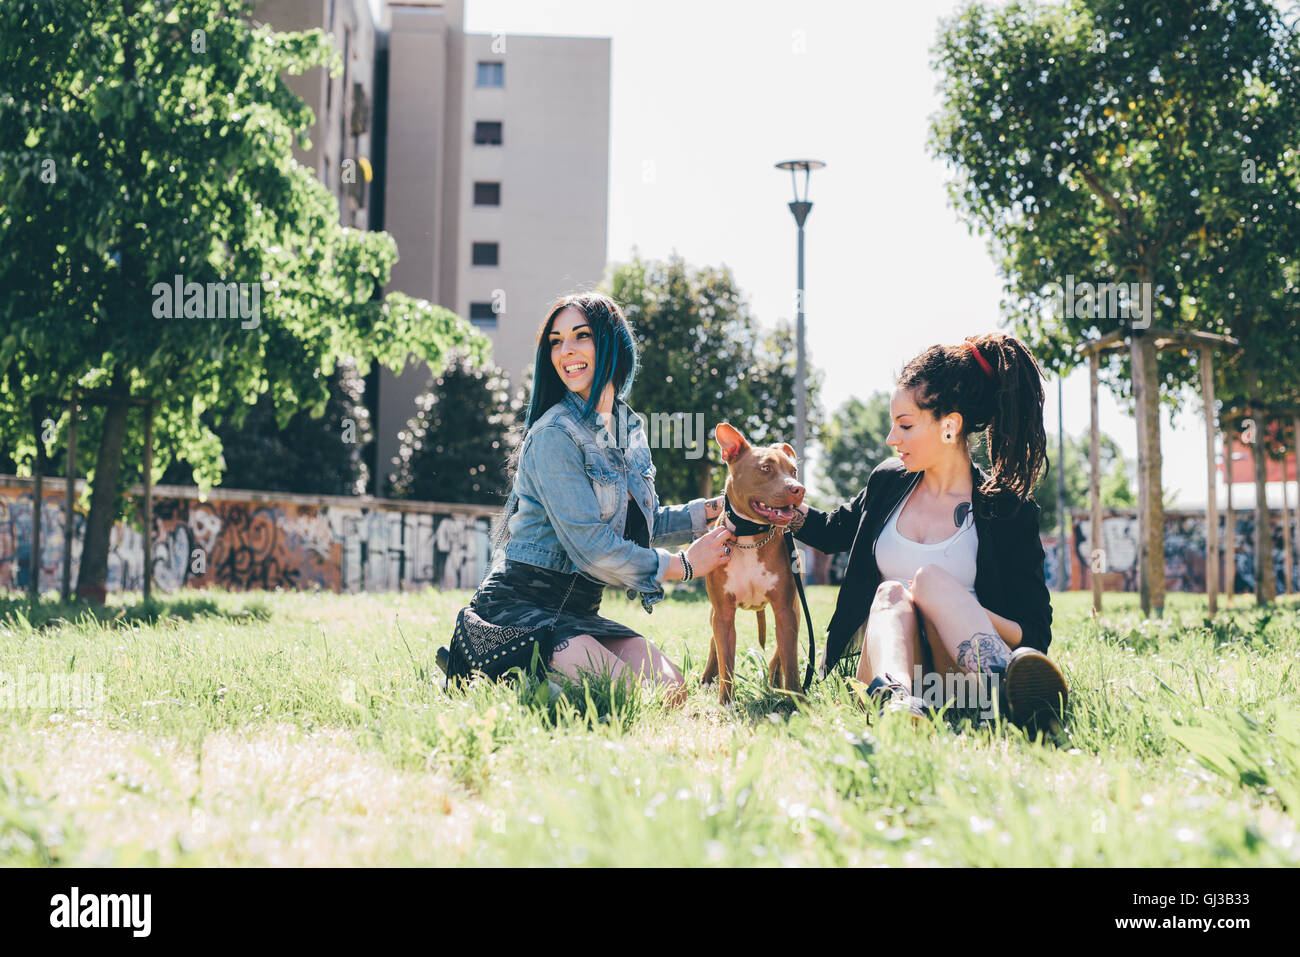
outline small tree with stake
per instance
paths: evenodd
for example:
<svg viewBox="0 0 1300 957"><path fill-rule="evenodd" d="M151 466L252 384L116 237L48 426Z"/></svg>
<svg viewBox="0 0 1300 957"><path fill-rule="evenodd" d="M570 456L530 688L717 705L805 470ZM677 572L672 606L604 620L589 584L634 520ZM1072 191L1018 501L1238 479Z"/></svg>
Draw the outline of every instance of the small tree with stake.
<svg viewBox="0 0 1300 957"><path fill-rule="evenodd" d="M1241 175L1244 162L1273 168L1287 166L1300 128L1300 44L1276 6L1263 0L1067 0L1059 5L1020 1L995 8L972 3L946 23L934 51L944 102L932 128L932 147L956 169L951 198L972 227L988 235L1006 281L1008 317L1045 366L1059 373L1075 364L1074 346L1121 329L1129 333L1123 362L1105 369L1113 389L1132 398L1138 426L1139 498L1142 521L1140 596L1143 611L1160 613L1164 603L1163 512L1158 408L1162 395L1174 402L1200 371L1172 351L1160 354L1143 326L1225 333L1224 318L1196 307L1196 281L1217 266L1215 245L1240 230L1260 189ZM1071 275L1083 281L1132 282L1149 291L1154 314L1137 321L1084 309L1044 319L1045 307ZM1275 237L1273 253L1295 254Z"/></svg>

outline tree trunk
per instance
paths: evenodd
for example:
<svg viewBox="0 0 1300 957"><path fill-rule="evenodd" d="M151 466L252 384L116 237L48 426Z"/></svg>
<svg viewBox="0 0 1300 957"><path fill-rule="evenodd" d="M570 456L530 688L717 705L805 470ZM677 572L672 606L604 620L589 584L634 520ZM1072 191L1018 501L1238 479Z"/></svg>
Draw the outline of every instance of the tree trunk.
<svg viewBox="0 0 1300 957"><path fill-rule="evenodd" d="M1206 546L1206 578L1208 614L1213 617L1218 611L1219 575L1219 528L1217 502L1217 477L1215 447L1216 430L1215 419L1215 398L1212 351L1207 345L1199 350L1199 359L1206 431L1207 459Z"/></svg>
<svg viewBox="0 0 1300 957"><path fill-rule="evenodd" d="M78 597L101 604L106 600L107 560L111 534L116 515L117 496L129 410L128 403L110 401L106 407L102 434L96 460L90 510L86 523L76 592ZM134 226L128 213L122 224L121 272L129 294L138 292L143 271L138 262ZM143 162L137 149L134 156L128 151L122 170L128 197L136 196L144 177ZM128 90L135 82L137 72L135 38L129 29L123 31L123 77ZM129 370L121 364L114 367L108 394L126 399L129 395ZM136 0L121 0L123 22L128 25L136 12ZM129 143L134 124L129 121L123 137Z"/></svg>
<svg viewBox="0 0 1300 957"><path fill-rule="evenodd" d="M1165 595L1164 518L1161 473L1162 456L1160 442L1158 388L1155 345L1152 338L1135 329L1130 335L1130 349L1138 438L1138 471L1140 528L1139 555L1139 586L1141 607L1144 615L1162 616Z"/></svg>
<svg viewBox="0 0 1300 957"><path fill-rule="evenodd" d="M1089 480L1090 512L1089 544L1090 548L1089 563L1093 597L1093 610L1098 616L1102 609L1102 574L1105 569L1101 532L1102 528L1102 511L1100 495L1099 420L1098 392L1099 354L1094 350L1089 353L1090 407L1090 476Z"/></svg>
<svg viewBox="0 0 1300 957"><path fill-rule="evenodd" d="M1232 452L1236 437L1230 430L1225 430L1223 439L1226 481L1225 536L1224 561L1225 577L1224 581L1225 593L1225 606L1231 607L1235 589L1236 568L1235 551L1235 517L1233 501Z"/></svg>
<svg viewBox="0 0 1300 957"><path fill-rule="evenodd" d="M43 434L43 402L39 399L34 399L31 404L36 450L33 474L33 498L32 527L29 564L29 597L34 603L40 599L40 581L42 542L43 494L43 474L45 470L45 444Z"/></svg>
<svg viewBox="0 0 1300 957"><path fill-rule="evenodd" d="M1281 491L1282 495L1282 537L1284 556L1284 574L1278 590L1279 594L1285 595L1290 592L1293 571L1291 553L1290 518L1287 497L1287 478L1285 432L1282 421L1277 419L1279 437L1283 442L1282 471Z"/></svg>
<svg viewBox="0 0 1300 957"><path fill-rule="evenodd" d="M90 510L86 523L77 587L77 596L102 605L106 598L106 578L108 553L112 529L116 515L117 494L129 409L127 402L111 402L107 407L96 462ZM126 373L119 367L115 372L113 384L109 391L124 398L128 395Z"/></svg>
<svg viewBox="0 0 1300 957"><path fill-rule="evenodd" d="M1277 597L1272 552L1272 529L1266 497L1266 472L1267 458L1265 446L1265 421L1259 409L1251 409L1254 422L1254 434L1251 446L1255 475L1256 497L1255 520L1255 576L1256 582L1255 595L1257 603L1272 602ZM1251 392L1257 398L1258 388L1253 386Z"/></svg>
<svg viewBox="0 0 1300 957"><path fill-rule="evenodd" d="M1297 493L1297 503L1292 517L1296 524L1292 535L1293 549L1300 549L1300 415L1293 416L1292 450L1295 457L1296 467Z"/></svg>

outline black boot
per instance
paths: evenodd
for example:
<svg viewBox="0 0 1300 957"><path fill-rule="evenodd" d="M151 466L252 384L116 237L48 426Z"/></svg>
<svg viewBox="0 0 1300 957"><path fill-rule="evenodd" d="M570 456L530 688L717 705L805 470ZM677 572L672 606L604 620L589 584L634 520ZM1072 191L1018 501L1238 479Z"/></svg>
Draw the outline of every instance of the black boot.
<svg viewBox="0 0 1300 957"><path fill-rule="evenodd" d="M907 713L918 723L925 720L926 715L925 708L921 699L912 694L911 686L889 674L885 673L874 678L867 687L867 693L876 704L881 714L886 710Z"/></svg>
<svg viewBox="0 0 1300 957"><path fill-rule="evenodd" d="M1046 655L1035 649L1023 647L1013 650L1001 683L1004 712L1014 724L1031 731L1049 727L1053 720L1063 721L1068 700L1068 688L1061 672Z"/></svg>

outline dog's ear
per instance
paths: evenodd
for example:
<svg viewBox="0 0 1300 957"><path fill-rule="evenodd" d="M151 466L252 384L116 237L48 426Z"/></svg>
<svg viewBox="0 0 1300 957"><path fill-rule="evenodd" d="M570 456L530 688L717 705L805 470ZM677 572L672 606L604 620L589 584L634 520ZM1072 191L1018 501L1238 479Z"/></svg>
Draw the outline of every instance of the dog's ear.
<svg viewBox="0 0 1300 957"><path fill-rule="evenodd" d="M775 447L781 450L790 457L791 460L797 464L797 458L795 450L793 447L786 443L781 443L775 446Z"/></svg>
<svg viewBox="0 0 1300 957"><path fill-rule="evenodd" d="M715 429L715 437L721 451L724 462L731 463L750 447L746 438L737 428L725 422L717 425Z"/></svg>

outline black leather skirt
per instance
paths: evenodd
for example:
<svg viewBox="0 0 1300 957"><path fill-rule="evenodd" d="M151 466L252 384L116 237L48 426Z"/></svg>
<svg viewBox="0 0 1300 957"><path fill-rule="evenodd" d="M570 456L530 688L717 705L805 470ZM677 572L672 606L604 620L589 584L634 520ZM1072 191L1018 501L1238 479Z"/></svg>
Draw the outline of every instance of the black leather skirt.
<svg viewBox="0 0 1300 957"><path fill-rule="evenodd" d="M581 575L567 574L518 561L506 560L492 572L480 587L472 603L475 613L493 625L531 629L547 625L555 618L554 644L581 635L603 638L637 637L639 632L598 614L605 586ZM550 663L553 647L543 648L546 662Z"/></svg>

